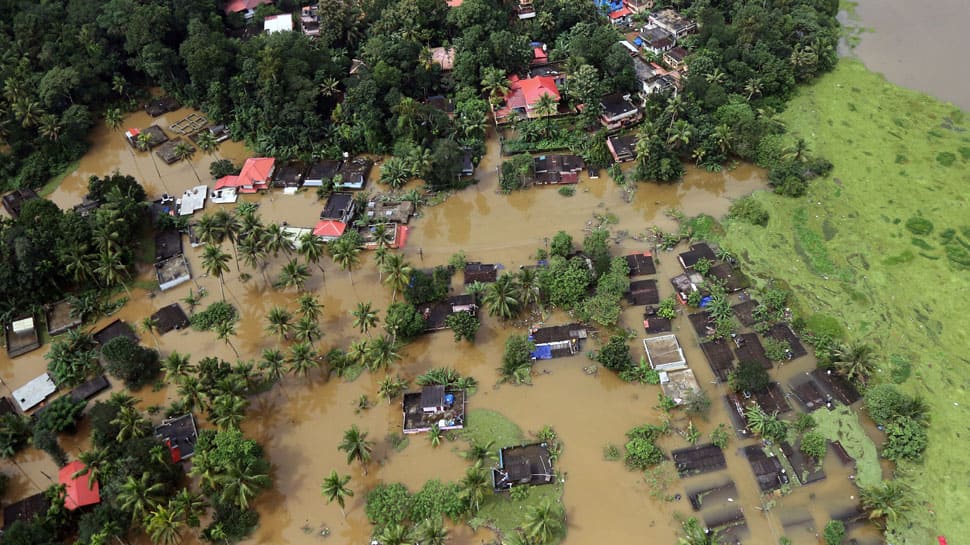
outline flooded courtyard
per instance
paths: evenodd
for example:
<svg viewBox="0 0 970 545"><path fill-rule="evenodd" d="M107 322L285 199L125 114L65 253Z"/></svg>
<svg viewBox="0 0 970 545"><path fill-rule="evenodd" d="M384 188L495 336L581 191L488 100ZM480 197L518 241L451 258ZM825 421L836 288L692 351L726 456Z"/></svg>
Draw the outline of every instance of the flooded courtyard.
<svg viewBox="0 0 970 545"><path fill-rule="evenodd" d="M748 530L739 535L745 543L773 544L786 535L794 545L816 544L827 520L858 506L858 493L850 478L853 468L842 465L830 449L823 464L827 478L778 497L762 499L751 468L739 449L757 441L733 439L726 450L727 470L672 481L669 494L679 498L666 503L652 498L644 475L604 458L604 447L626 443L625 432L638 424L659 424L665 415L657 406L658 386L626 384L605 368L591 375L584 370L592 363L584 353L599 348L594 339L576 356L536 363L532 386L496 385L505 339L525 330L484 315L475 343L455 343L449 331L425 335L402 349L402 360L388 372L411 379L434 367L452 367L479 380L479 390L468 399L468 408L497 410L528 433L551 424L566 446L556 465L565 482L566 545L605 543L673 543L680 526L676 517L693 515L686 496L695 490L732 480L738 494L723 501L742 507ZM371 530L363 510L366 492L380 482L402 482L415 492L427 479L459 480L469 463L458 455L465 443L447 440L435 450L424 435L415 435L401 452L394 450L387 437L401 432L400 402L386 403L376 393L383 373L365 373L351 383L315 372L307 379L290 376L269 391L252 398L244 431L263 445L273 466L273 487L257 498L260 526L248 543L369 543ZM676 225L664 212L673 207L687 214L725 215L731 200L766 187L764 172L745 164L718 174L690 168L683 182L670 185L642 184L628 203L623 189L608 178L582 179L574 196L565 198L554 189L539 187L506 195L499 192L496 172L501 160L494 137L476 175L479 182L422 211L411 223L407 247L400 250L417 269L445 265L455 252L464 251L469 260L498 263L510 271L535 263L535 254L560 230L568 231L579 245L588 229L608 214L616 217L613 233L627 232L611 249L614 256L650 249L635 239L654 224L671 231ZM91 150L50 198L64 209L79 203L86 190L87 178L116 170L137 177L153 199L164 193L177 195L201 181L212 185L208 164L221 157L239 163L251 154L240 143L224 142L212 156L197 152L190 165L182 161L170 166L128 147L121 132L100 126L93 132ZM325 276L313 266L306 287L324 304L319 351L346 347L360 336L349 313L358 302L370 302L378 309L386 309L392 298L366 253L352 277L327 260ZM240 310L241 319L232 343L244 359L258 359L262 350L278 346L277 338L265 332L265 315L273 306L296 307L294 291L275 291L258 272L241 268L252 276L242 279L234 263L226 279L226 298ZM132 289L134 299L114 316L99 321L97 328L118 317L133 325L165 305L180 301L191 290L207 289L202 307L220 298L219 280L204 276L200 249L184 246L195 279L163 293ZM708 419L694 421L706 438L719 423L730 424L723 397L728 387L717 383L684 312L673 324L690 366L713 403ZM322 207L311 190L288 196L273 190L241 199L258 203L263 222L313 228ZM163 357L171 352L236 360L233 349L212 333L187 330L156 337L140 331L142 345L158 347ZM3 466L12 479L11 498L23 497L47 487L58 470L47 455L31 448ZM17 388L45 370L48 345L17 359L0 358L0 376L9 389ZM354 423L377 442L368 475L336 449L343 432ZM320 495L320 482L332 469L352 475L346 518ZM657 277L661 298L673 293L668 279L682 272L673 252L660 254ZM637 334L630 344L635 360L642 354L642 307L626 307L620 325ZM810 354L773 370L774 378L786 388L790 379L816 367ZM166 126L189 112L183 109L153 120L142 112L127 117L124 127ZM137 392L142 408L168 405L178 397L173 388ZM494 537L486 529L475 533L463 525L452 530L450 542L459 545L481 544ZM77 436L60 438L72 458L86 448L84 426ZM866 525L852 528L849 534L864 543L879 543L878 532ZM676 432L659 441L665 452L690 445ZM266 268L271 279L287 259L281 255ZM357 401L363 395L373 401L373 408L358 412ZM675 410L672 425L684 430L688 419ZM379 166L372 171L370 191L385 190L376 183ZM566 323L567 316L553 314L547 324ZM148 267L139 273L145 281L153 278ZM453 292L460 290L460 272L453 281ZM205 212L229 205L208 204ZM187 544L198 539L187 532Z"/></svg>

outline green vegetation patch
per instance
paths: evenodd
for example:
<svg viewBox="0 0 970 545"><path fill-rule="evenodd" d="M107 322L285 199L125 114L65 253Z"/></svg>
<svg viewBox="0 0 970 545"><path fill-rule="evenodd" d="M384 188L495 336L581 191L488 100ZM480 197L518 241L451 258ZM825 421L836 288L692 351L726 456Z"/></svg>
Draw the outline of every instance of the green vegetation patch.
<svg viewBox="0 0 970 545"><path fill-rule="evenodd" d="M506 446L522 444L525 438L523 432L516 424L497 412L485 409L475 409L468 412L466 420L467 424L461 433L462 438L471 443L484 445L493 440L496 449Z"/></svg>
<svg viewBox="0 0 970 545"><path fill-rule="evenodd" d="M816 431L831 441L839 441L848 453L856 460L857 468L856 480L861 487L866 487L880 484L882 474L876 447L863 428L858 415L850 408L842 405L834 411L816 411L813 415L817 424Z"/></svg>
<svg viewBox="0 0 970 545"><path fill-rule="evenodd" d="M731 221L720 244L741 257L757 284L771 277L782 277L792 286L794 308L833 318L850 339L860 336L860 324L869 324L866 337L877 353L876 382L900 382L905 393L921 395L930 407L927 449L919 461L900 463L899 477L913 489L913 502L932 504L935 517L913 517L890 526L896 545L914 545L933 541L936 535L970 535L970 488L970 467L963 461L970 444L970 404L966 403L965 355L969 336L958 326L966 321L965 303L955 294L970 293L970 237L960 229L966 222L966 177L957 167L942 168L937 156L966 147L967 120L952 115L953 109L928 96L896 87L854 60L841 59L837 68L813 86L802 88L780 119L787 125L786 146L803 137L814 154L832 161L839 184L824 179L811 182L804 197L793 199L765 193L756 196L771 216L771 230ZM819 276L828 266L841 267L843 256L864 255L869 269L859 268L861 260L844 258L854 272L853 278ZM826 241L821 226L827 218L838 231L838 236ZM920 354L920 363L909 361L910 367L891 357L895 354ZM845 288L867 295L868 304L854 303ZM935 249L927 250L913 245L914 235ZM905 175L900 174L896 156L906 157ZM893 124L892 117L907 111L905 123ZM871 482L872 475L860 470L860 482ZM819 420L837 416L819 411ZM874 452L864 458L876 462Z"/></svg>

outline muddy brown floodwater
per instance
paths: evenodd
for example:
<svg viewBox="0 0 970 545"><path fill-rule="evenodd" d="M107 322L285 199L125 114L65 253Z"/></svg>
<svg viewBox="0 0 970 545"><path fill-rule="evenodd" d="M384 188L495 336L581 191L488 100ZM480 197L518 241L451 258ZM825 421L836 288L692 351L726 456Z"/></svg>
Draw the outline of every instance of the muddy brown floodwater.
<svg viewBox="0 0 970 545"><path fill-rule="evenodd" d="M568 525L567 545L606 543L673 543L678 527L674 513L690 514L686 499L663 504L651 498L643 476L603 459L604 446L625 443L624 433L636 424L661 422L657 404L658 387L624 384L609 371L587 376L583 368L591 362L583 355L536 364L534 386L494 386L505 339L519 330L486 316L474 345L456 344L448 331L425 336L403 349L403 359L393 372L411 379L433 367L450 366L478 379L480 388L467 405L499 411L528 432L552 424L566 445L558 466L566 481L564 498ZM262 520L250 543L369 543L370 529L363 508L366 492L379 482L401 481L415 491L428 479L457 480L468 464L456 454L461 444L448 442L433 450L425 436L413 436L403 452L393 451L386 437L401 430L400 405L381 402L358 414L355 401L365 394L376 403L379 377L366 373L351 384L314 374L308 379L289 377L269 392L253 398L244 430L263 444L273 465L274 486L256 501ZM580 242L594 215L614 214L619 220L614 232L642 233L650 226L674 227L663 211L674 206L690 216L701 212L723 216L731 200L766 186L763 172L746 164L718 175L690 168L684 182L674 185L641 184L631 203L625 202L622 190L607 178L581 181L574 197L563 197L553 188L536 188L506 196L497 191L498 145L493 137L478 172L479 183L457 193L414 220L405 256L418 268L446 264L452 253L463 249L469 259L500 263L511 271L534 260L531 256L561 229ZM830 455L825 464L829 478L779 498L767 514L758 509L763 505L750 468L737 451L744 443L733 440L727 451L728 469L716 475L674 481L670 493L683 496L707 481L733 479L749 525L746 543L776 544L786 522L809 520L808 528L821 528L833 512L854 506L856 492L845 470ZM190 166L156 164L145 154L130 151L121 134L100 126L94 132L92 150L50 198L64 208L80 202L88 176L118 170L138 176L153 197L164 192L176 195L198 183ZM325 304L320 351L346 346L358 336L348 312L361 300L385 310L391 299L368 255L351 277L327 262L325 280L317 270L307 286ZM256 359L262 350L278 344L264 332L264 315L275 305L295 307L295 292L275 292L256 271L244 282L234 267L226 280L226 297L242 311L233 344L245 358ZM205 305L219 298L219 281L201 274L200 251L186 246L195 281L160 294L133 289L134 299L116 315L134 325L156 309L185 297L190 287L208 289ZM321 207L311 191L287 197L275 192L245 198L259 203L264 220L312 228ZM676 330L692 368L714 402L710 419L697 423L705 435L728 418L721 399L725 386L712 384L712 374L685 317L679 317ZM209 355L235 360L232 349L209 332L177 331L156 338L141 332L143 345L158 346L163 356L175 350L198 358ZM3 467L13 476L12 497L22 497L50 484L57 470L47 456L31 448ZM350 467L336 447L344 429L355 423L377 441L374 461L366 477L357 465ZM47 346L15 360L0 358L0 376L14 389L44 371ZM353 475L346 519L320 496L320 482L332 469ZM221 156L239 162L249 153L241 144L224 143L211 158L198 153L192 162L200 177L209 183L208 162ZM658 276L662 297L672 292L666 279L679 273L674 253L663 253ZM144 407L169 404L176 398L174 388L154 392L147 388L138 393ZM479 544L492 536L461 527L452 530L452 544ZM642 308L627 308L621 325L642 332ZM76 436L61 439L72 457L86 447L85 428ZM781 368L782 379L814 366L809 356ZM814 529L788 533L795 545L817 544ZM614 247L614 254L646 249L630 236ZM143 127L151 121L142 113L128 117L124 126ZM686 441L676 434L661 442L666 449L685 447ZM184 110L154 121L164 127L189 112ZM286 258L281 256L267 268L273 276ZM554 314L547 323L560 323L568 318ZM643 352L640 343L633 342L635 358ZM688 422L677 416L673 425L683 428Z"/></svg>

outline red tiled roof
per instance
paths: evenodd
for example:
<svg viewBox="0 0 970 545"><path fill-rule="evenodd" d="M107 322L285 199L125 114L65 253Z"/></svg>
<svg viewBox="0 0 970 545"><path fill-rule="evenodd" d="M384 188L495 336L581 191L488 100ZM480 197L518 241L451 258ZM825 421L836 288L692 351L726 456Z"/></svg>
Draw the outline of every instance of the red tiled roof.
<svg viewBox="0 0 970 545"><path fill-rule="evenodd" d="M227 14L235 13L254 9L260 5L271 4L273 0L228 0L223 11Z"/></svg>
<svg viewBox="0 0 970 545"><path fill-rule="evenodd" d="M624 6L624 7L618 10L609 13L609 17L615 20L632 14L632 11L628 7Z"/></svg>
<svg viewBox="0 0 970 545"><path fill-rule="evenodd" d="M81 461L73 461L59 470L59 483L65 485L66 494L65 503L65 507L69 510L74 510L80 507L97 504L101 501L98 482L94 481L93 485L89 487L89 477L90 473L84 473L75 478L72 476L77 472L82 470L86 467Z"/></svg>
<svg viewBox="0 0 970 545"><path fill-rule="evenodd" d="M215 186L216 190L226 187L235 187L239 192L248 193L252 193L259 189L266 189L275 164L275 158L248 158L245 163L239 175L230 175L219 179Z"/></svg>
<svg viewBox="0 0 970 545"><path fill-rule="evenodd" d="M531 106L535 104L542 96L547 94L552 96L556 101L560 101L560 94L554 79L548 76L541 76L525 79L520 79L515 75L509 76L510 87L510 91L506 98L507 102L511 108Z"/></svg>
<svg viewBox="0 0 970 545"><path fill-rule="evenodd" d="M313 230L315 236L331 238L336 238L343 234L346 228L346 224L342 222L334 220L320 220Z"/></svg>
<svg viewBox="0 0 970 545"><path fill-rule="evenodd" d="M548 55L546 51L540 46L533 47L534 61L544 61L548 60Z"/></svg>

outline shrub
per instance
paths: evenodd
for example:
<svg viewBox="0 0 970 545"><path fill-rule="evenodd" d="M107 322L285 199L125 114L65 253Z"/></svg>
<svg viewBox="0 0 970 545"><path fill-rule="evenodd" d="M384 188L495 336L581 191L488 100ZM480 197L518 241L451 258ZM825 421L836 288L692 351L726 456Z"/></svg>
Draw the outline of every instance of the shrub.
<svg viewBox="0 0 970 545"><path fill-rule="evenodd" d="M924 425L920 422L908 417L899 417L886 426L886 440L883 447L883 457L895 461L904 460L919 461L927 445L927 435Z"/></svg>
<svg viewBox="0 0 970 545"><path fill-rule="evenodd" d="M214 543L224 542L233 543L244 540L253 532L258 525L259 519L259 513L253 509L241 509L232 503L226 503L219 501L214 506L214 516L212 522L202 533L203 537L207 540ZM218 532L213 531L218 528Z"/></svg>
<svg viewBox="0 0 970 545"><path fill-rule="evenodd" d="M573 252L573 240L571 236L564 231L559 231L553 236L550 248L550 254L553 255L565 258Z"/></svg>
<svg viewBox="0 0 970 545"><path fill-rule="evenodd" d="M687 393L684 400L685 414L692 416L699 416L706 419L712 403L710 399L704 391L701 390L696 392L692 391Z"/></svg>
<svg viewBox="0 0 970 545"><path fill-rule="evenodd" d="M139 346L127 337L116 337L104 345L102 349L102 357L109 373L116 378L123 380L129 389L136 390L149 383L159 374L161 368L158 351Z"/></svg>
<svg viewBox="0 0 970 545"><path fill-rule="evenodd" d="M412 304L399 301L390 305L386 311L385 326L389 332L396 336L397 339L405 341L412 339L424 331L425 325L425 320Z"/></svg>
<svg viewBox="0 0 970 545"><path fill-rule="evenodd" d="M622 371L633 365L628 345L625 336L619 335L613 335L597 354L596 361L608 369L618 372Z"/></svg>
<svg viewBox="0 0 970 545"><path fill-rule="evenodd" d="M790 343L786 340L777 340L769 337L764 340L764 350L767 358L772 361L779 362L787 359L790 351Z"/></svg>
<svg viewBox="0 0 970 545"><path fill-rule="evenodd" d="M722 423L717 426L711 433L711 443L716 446L722 449L722 450L726 448L730 440L730 435L727 430L727 426Z"/></svg>
<svg viewBox="0 0 970 545"><path fill-rule="evenodd" d="M823 536L827 545L841 545L841 544L846 532L845 526L843 522L836 520L832 520L827 523L823 532Z"/></svg>
<svg viewBox="0 0 970 545"><path fill-rule="evenodd" d="M190 321L192 328L197 331L207 331L214 330L221 324L234 322L238 317L236 309L229 303L222 301L211 303L206 309L191 316Z"/></svg>
<svg viewBox="0 0 970 545"><path fill-rule="evenodd" d="M506 342L502 362L502 367L499 369L502 382L512 382L517 384L528 383L531 381L531 352L535 349L535 345L524 335L511 335Z"/></svg>
<svg viewBox="0 0 970 545"><path fill-rule="evenodd" d="M575 195L575 188L568 186L563 186L558 189L558 193L562 196L567 197L571 197Z"/></svg>
<svg viewBox="0 0 970 545"><path fill-rule="evenodd" d="M915 235L922 236L928 235L933 231L934 225L929 219L917 216L909 218L904 225L909 231Z"/></svg>
<svg viewBox="0 0 970 545"><path fill-rule="evenodd" d="M816 428L817 424L813 416L808 413L801 413L792 425L795 430L800 433L804 433L812 430Z"/></svg>
<svg viewBox="0 0 970 545"><path fill-rule="evenodd" d="M403 294L407 302L417 306L426 303L442 300L447 297L451 282L452 272L448 267L438 266L430 274L419 270L413 270L408 285Z"/></svg>
<svg viewBox="0 0 970 545"><path fill-rule="evenodd" d="M464 339L473 342L480 326L477 316L469 312L462 312L450 314L445 320L445 324L454 332L455 343Z"/></svg>
<svg viewBox="0 0 970 545"><path fill-rule="evenodd" d="M36 424L36 428L48 430L56 433L65 431L76 432L76 424L82 413L86 405L86 401L82 400L76 401L69 396L62 396L51 403L45 411L38 418Z"/></svg>
<svg viewBox="0 0 970 545"><path fill-rule="evenodd" d="M619 378L626 382L637 382L658 385L660 382L659 373L648 365L645 356L641 356L639 364L629 366L619 373Z"/></svg>
<svg viewBox="0 0 970 545"><path fill-rule="evenodd" d="M218 179L228 175L238 174L239 170L229 159L220 159L211 163L209 170L210 174L213 178Z"/></svg>
<svg viewBox="0 0 970 545"><path fill-rule="evenodd" d="M706 258L699 258L693 267L696 272L704 276L705 276L709 273L712 266L713 266L713 262Z"/></svg>
<svg viewBox="0 0 970 545"><path fill-rule="evenodd" d="M734 219L758 226L767 226L770 217L768 212L762 204L753 197L748 196L735 201L730 207L728 217Z"/></svg>
<svg viewBox="0 0 970 545"><path fill-rule="evenodd" d="M871 418L878 424L885 426L898 416L900 412L907 400L907 396L892 384L881 384L870 387L864 395L864 405Z"/></svg>
<svg viewBox="0 0 970 545"><path fill-rule="evenodd" d="M421 490L414 494L410 500L410 519L420 521L443 516L447 516L453 520L459 519L467 510L467 503L461 498L461 487L456 483L449 483L445 484L435 479L426 482Z"/></svg>
<svg viewBox="0 0 970 545"><path fill-rule="evenodd" d="M632 439L626 443L625 447L626 453L624 458L624 462L629 469L644 470L658 464L664 460L664 454L662 450L651 441L640 437Z"/></svg>
<svg viewBox="0 0 970 545"><path fill-rule="evenodd" d="M375 527L375 534L388 525L399 524L410 518L411 496L406 487L398 482L391 484L380 484L369 493L366 498L365 512L369 520Z"/></svg>
<svg viewBox="0 0 970 545"><path fill-rule="evenodd" d="M672 296L671 296L662 300L657 310L657 316L663 318L672 320L672 319L676 318L677 310L677 300Z"/></svg>
<svg viewBox="0 0 970 545"><path fill-rule="evenodd" d="M98 369L96 344L91 336L83 333L79 334L72 333L54 340L49 351L44 357L48 360L47 368L53 380L60 386L71 386L78 385Z"/></svg>
<svg viewBox="0 0 970 545"><path fill-rule="evenodd" d="M30 437L30 423L29 418L15 414L8 413L0 416L0 457L7 458L11 458L26 446Z"/></svg>
<svg viewBox="0 0 970 545"><path fill-rule="evenodd" d="M63 449L58 443L56 434L53 431L37 427L34 432L32 440L34 447L46 452L55 462L59 467L63 467L68 462L67 455Z"/></svg>
<svg viewBox="0 0 970 545"><path fill-rule="evenodd" d="M729 374L729 384L732 390L736 392L752 392L756 393L766 391L770 382L770 377L765 369L759 363L751 362L741 362L737 368Z"/></svg>
<svg viewBox="0 0 970 545"><path fill-rule="evenodd" d="M804 434L801 440L800 447L801 452L817 460L823 459L826 451L826 442L824 437L819 432L811 431Z"/></svg>

